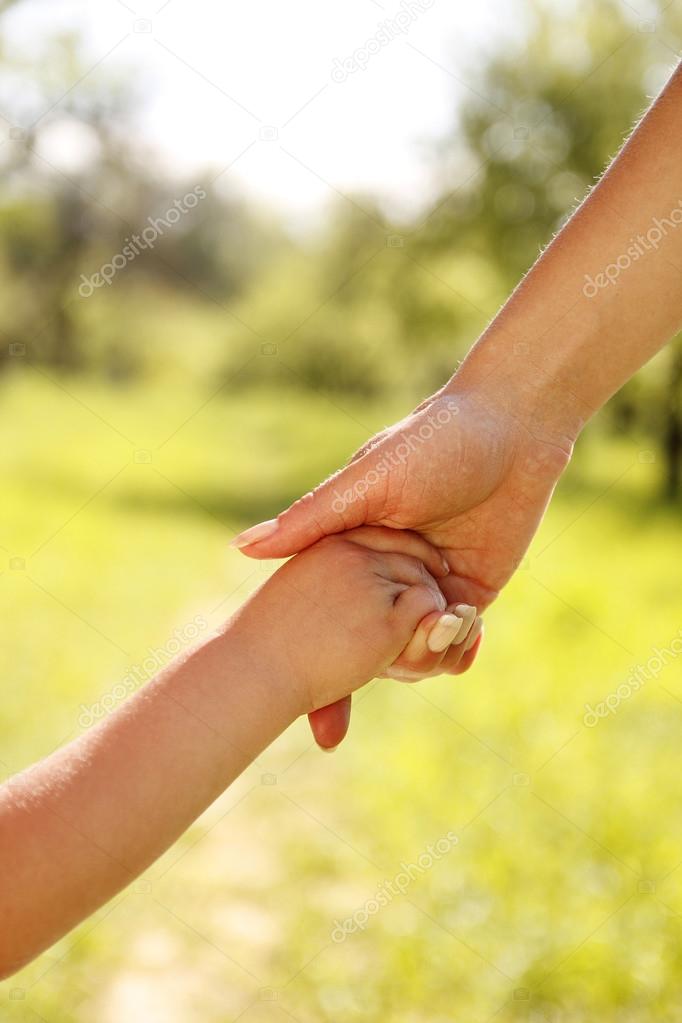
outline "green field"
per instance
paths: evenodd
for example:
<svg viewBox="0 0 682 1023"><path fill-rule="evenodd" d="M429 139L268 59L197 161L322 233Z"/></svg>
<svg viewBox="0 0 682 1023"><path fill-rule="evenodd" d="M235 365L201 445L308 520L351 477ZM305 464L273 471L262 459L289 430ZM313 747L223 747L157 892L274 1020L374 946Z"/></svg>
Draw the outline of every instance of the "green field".
<svg viewBox="0 0 682 1023"><path fill-rule="evenodd" d="M357 695L350 738L331 758L316 751L302 721L268 750L143 879L0 989L2 1020L59 1023L211 1023L276 1021L385 1023L638 1021L678 1019L682 945L682 789L676 780L682 727L682 678L674 658L595 727L583 725L584 704L602 701L682 630L680 516L654 501L657 467L635 442L607 443L594 428L585 438L526 562L487 619L488 638L473 672L459 679L437 679L410 687L382 680ZM285 389L216 395L189 388L113 389L78 379L57 382L28 366L4 383L1 395L0 611L2 615L0 769L7 776L79 732L81 705L89 706L197 612L217 623L270 571L226 548L236 529L277 511L345 458L370 432L406 409L310 398ZM375 911L375 893L451 831L458 842ZM333 941L334 927L365 907L365 928Z"/></svg>

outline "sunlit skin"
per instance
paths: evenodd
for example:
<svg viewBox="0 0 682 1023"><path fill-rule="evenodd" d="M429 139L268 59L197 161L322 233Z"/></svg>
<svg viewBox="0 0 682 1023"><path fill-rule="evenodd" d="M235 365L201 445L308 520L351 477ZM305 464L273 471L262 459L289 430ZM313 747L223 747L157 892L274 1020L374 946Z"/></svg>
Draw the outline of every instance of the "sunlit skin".
<svg viewBox="0 0 682 1023"><path fill-rule="evenodd" d="M180 657L97 726L0 787L0 977L11 974L122 889L169 847L199 814L297 717L338 701L390 667L424 621L432 625L442 617L446 604L439 583L444 571L440 553L419 536L394 530L368 527L320 541L286 563L255 592L218 633Z"/></svg>
<svg viewBox="0 0 682 1023"><path fill-rule="evenodd" d="M616 390L678 331L682 322L682 227L676 228L670 217L682 201L682 72L679 67L594 190L538 260L445 387L404 420L372 439L343 470L282 513L257 540L247 531L235 540L246 555L257 558L286 557L324 536L365 522L415 530L443 551L452 571L441 583L449 602L464 601L484 612L520 564L583 426ZM459 411L428 440L414 446L406 460L390 460L392 470L339 512L334 493L352 491L383 459L384 465L402 442L449 400ZM318 712L310 724L321 745L336 746L347 730L350 713L348 701ZM657 241L610 286L594 289L585 284L617 261L638 234ZM478 646L466 653L452 646L439 661L438 670L455 674L469 668ZM428 675L434 667L408 648L397 667ZM672 222L663 233L655 224L664 218Z"/></svg>
<svg viewBox="0 0 682 1023"><path fill-rule="evenodd" d="M9 975L115 894L156 859L259 753L299 715L310 714L315 735L325 746L335 746L348 728L350 694L377 674L413 679L435 672L459 673L471 665L481 642L479 613L493 601L522 560L584 424L622 384L678 330L682 319L682 230L670 230L611 287L586 295L583 284L626 251L632 238L678 207L682 194L682 75L677 72L593 193L549 247L447 385L403 421L372 440L345 469L290 508L259 534L237 538L245 553L253 557L292 557L252 596L219 633L179 659L92 730L0 788L0 875L11 880L0 888L0 976ZM451 612L469 625L465 637L432 652L428 645ZM437 431L420 429L444 408L452 413ZM401 460L395 450L415 433L421 438ZM339 512L334 490L356 494ZM389 475L377 471L381 460L393 460ZM372 485L358 488L373 469Z"/></svg>

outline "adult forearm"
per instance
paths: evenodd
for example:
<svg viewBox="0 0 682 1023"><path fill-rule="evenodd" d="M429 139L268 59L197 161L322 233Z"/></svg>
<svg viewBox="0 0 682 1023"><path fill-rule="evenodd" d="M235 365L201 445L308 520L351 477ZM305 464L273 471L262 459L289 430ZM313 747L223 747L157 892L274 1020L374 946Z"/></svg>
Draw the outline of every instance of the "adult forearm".
<svg viewBox="0 0 682 1023"><path fill-rule="evenodd" d="M248 647L230 633L213 638L169 668L96 728L5 784L0 791L0 975L11 973L115 894L151 864L297 714L291 699L273 676L252 663Z"/></svg>
<svg viewBox="0 0 682 1023"><path fill-rule="evenodd" d="M535 435L560 444L572 442L586 421L641 366L674 335L682 323L682 70L678 69L594 190L548 247L469 354L449 387L474 389L526 422Z"/></svg>

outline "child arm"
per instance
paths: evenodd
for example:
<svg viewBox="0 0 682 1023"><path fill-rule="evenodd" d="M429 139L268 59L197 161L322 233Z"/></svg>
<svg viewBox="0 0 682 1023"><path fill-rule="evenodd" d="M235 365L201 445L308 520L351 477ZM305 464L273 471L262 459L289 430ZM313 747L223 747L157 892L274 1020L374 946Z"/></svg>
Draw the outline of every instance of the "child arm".
<svg viewBox="0 0 682 1023"><path fill-rule="evenodd" d="M298 715L297 695L281 673L268 673L251 658L243 643L228 630L177 661L97 727L9 781L0 790L0 919L0 978L15 971L143 872L274 738Z"/></svg>
<svg viewBox="0 0 682 1023"><path fill-rule="evenodd" d="M366 529L326 539L285 564L255 593L220 632L174 662L99 725L38 764L9 780L0 790L0 978L10 975L119 891L149 866L294 718L340 698L386 669L403 649L424 616L446 605L435 581L418 558L400 552L400 531ZM386 550L386 533L394 550Z"/></svg>

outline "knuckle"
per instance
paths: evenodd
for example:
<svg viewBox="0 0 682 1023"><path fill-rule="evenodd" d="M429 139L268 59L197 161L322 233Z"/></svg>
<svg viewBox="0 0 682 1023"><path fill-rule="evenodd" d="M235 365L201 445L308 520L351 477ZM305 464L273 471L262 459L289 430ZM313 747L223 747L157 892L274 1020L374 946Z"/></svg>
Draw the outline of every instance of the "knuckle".
<svg viewBox="0 0 682 1023"><path fill-rule="evenodd" d="M417 563L420 580L424 583L423 584L428 586L433 582L432 577L426 565L421 560L417 560Z"/></svg>
<svg viewBox="0 0 682 1023"><path fill-rule="evenodd" d="M305 509L315 500L316 492L315 490L310 490L296 500L288 511L283 512L284 516L290 511L294 509Z"/></svg>
<svg viewBox="0 0 682 1023"><path fill-rule="evenodd" d="M413 554L404 554L405 564L410 570L414 580L413 585L427 588L433 585L433 579L427 567L421 559Z"/></svg>

